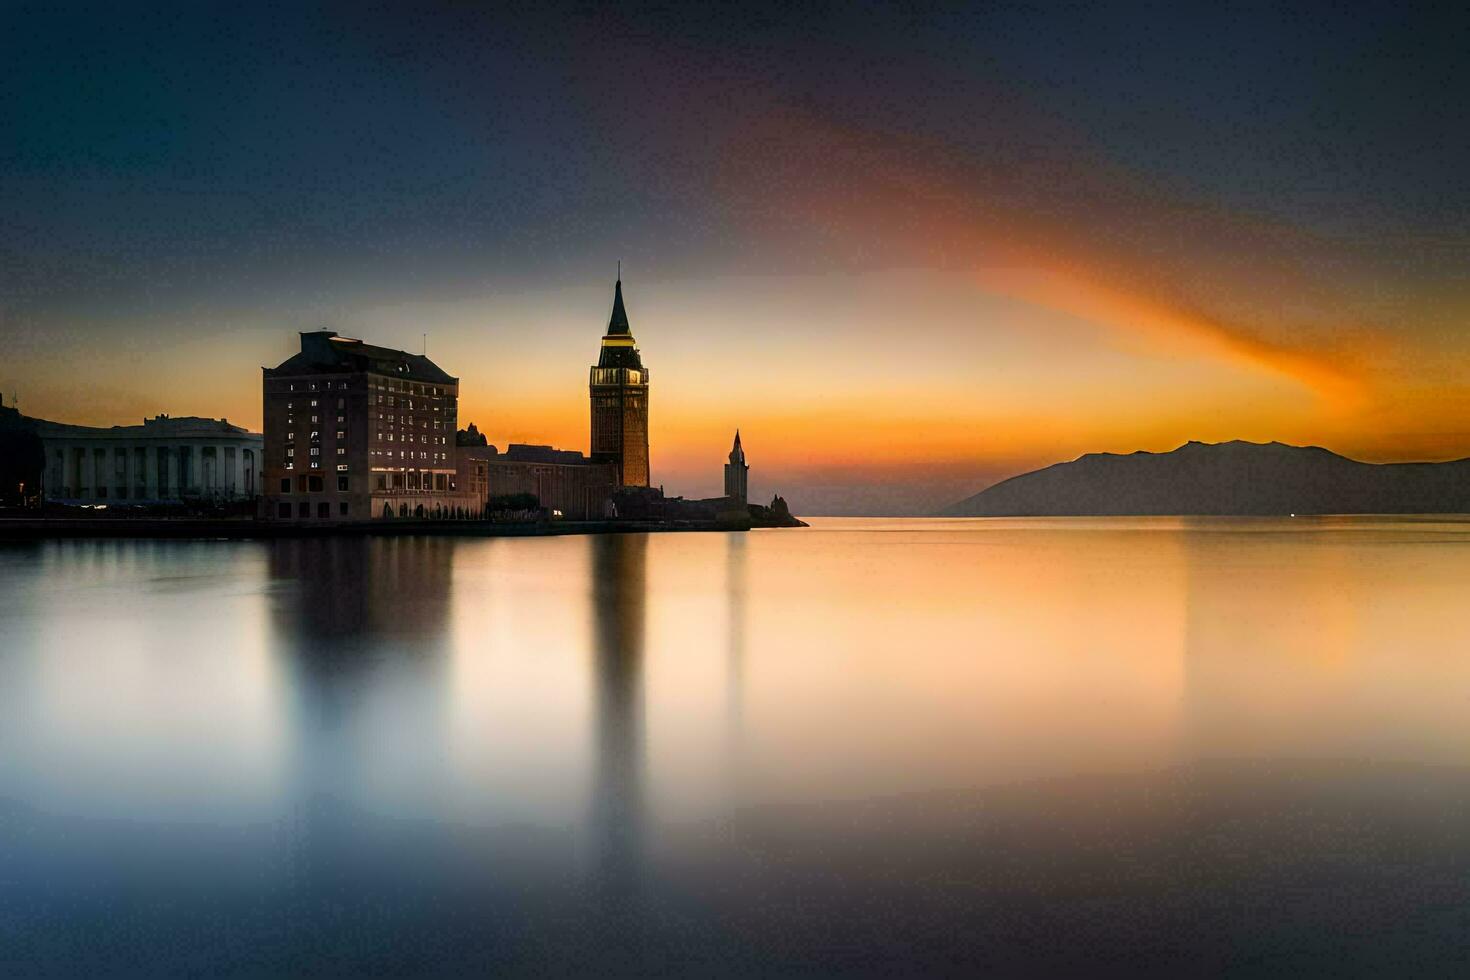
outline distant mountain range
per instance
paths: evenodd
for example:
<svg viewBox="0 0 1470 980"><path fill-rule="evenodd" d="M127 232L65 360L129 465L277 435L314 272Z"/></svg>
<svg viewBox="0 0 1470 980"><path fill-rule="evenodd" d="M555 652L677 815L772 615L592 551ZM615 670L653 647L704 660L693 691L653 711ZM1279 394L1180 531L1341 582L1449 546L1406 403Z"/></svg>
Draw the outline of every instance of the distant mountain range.
<svg viewBox="0 0 1470 980"><path fill-rule="evenodd" d="M943 510L940 516L1026 516L1229 515L1470 513L1470 459L1438 463L1369 464L1346 458L1322 448L1238 441L1210 444L1192 441L1168 453L1092 454L1008 479Z"/></svg>

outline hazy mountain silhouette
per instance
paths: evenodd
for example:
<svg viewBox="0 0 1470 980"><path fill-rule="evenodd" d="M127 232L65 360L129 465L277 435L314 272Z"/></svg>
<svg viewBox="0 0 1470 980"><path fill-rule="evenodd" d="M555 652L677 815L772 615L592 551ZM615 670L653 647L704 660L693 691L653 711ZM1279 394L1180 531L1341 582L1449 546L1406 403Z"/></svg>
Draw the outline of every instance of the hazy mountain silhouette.
<svg viewBox="0 0 1470 980"><path fill-rule="evenodd" d="M1266 515L1380 513L1470 513L1470 459L1439 463L1372 464L1351 460L1321 448L1238 441L1213 444L1192 441L1169 453L1092 454L1008 479L943 510L942 516Z"/></svg>

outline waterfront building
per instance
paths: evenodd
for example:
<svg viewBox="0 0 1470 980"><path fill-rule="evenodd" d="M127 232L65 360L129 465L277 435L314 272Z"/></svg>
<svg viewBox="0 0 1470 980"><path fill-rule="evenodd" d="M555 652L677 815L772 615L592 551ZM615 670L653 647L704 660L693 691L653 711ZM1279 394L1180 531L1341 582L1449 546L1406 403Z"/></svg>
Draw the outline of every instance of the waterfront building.
<svg viewBox="0 0 1470 980"><path fill-rule="evenodd" d="M593 520L608 516L608 504L618 483L618 472L615 463L595 461L579 452L538 445L510 444L504 452L482 442L473 442L474 436L460 432L459 467L461 485L475 493L481 512L492 498L518 494L531 494L537 497L540 506L557 516L570 520Z"/></svg>
<svg viewBox="0 0 1470 980"><path fill-rule="evenodd" d="M598 363L590 369L589 387L591 418L590 450L593 460L615 463L621 486L646 487L650 485L648 421L649 374L643 364L626 315L620 278L616 281L613 307L606 333L602 339Z"/></svg>
<svg viewBox="0 0 1470 980"><path fill-rule="evenodd" d="M473 496L458 487L455 440L459 381L425 356L373 345L326 330L301 333L301 351L274 368L263 368L264 437L263 492L267 519L298 520L460 516L475 506Z"/></svg>
<svg viewBox="0 0 1470 980"><path fill-rule="evenodd" d="M160 415L136 425L104 427L81 426L37 419L32 422L45 450L44 491L46 500L65 504L165 504L192 501L228 502L250 500L258 494L263 437L222 419Z"/></svg>
<svg viewBox="0 0 1470 980"><path fill-rule="evenodd" d="M747 501L747 486L749 469L741 443L740 434L738 428L735 434L733 446L724 469L724 495L743 506Z"/></svg>

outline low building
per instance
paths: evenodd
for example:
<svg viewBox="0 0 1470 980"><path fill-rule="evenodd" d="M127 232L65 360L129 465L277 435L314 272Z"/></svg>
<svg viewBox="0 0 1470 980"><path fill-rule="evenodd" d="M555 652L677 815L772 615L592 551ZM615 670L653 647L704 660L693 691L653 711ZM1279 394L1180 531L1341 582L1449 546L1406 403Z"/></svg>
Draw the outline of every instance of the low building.
<svg viewBox="0 0 1470 980"><path fill-rule="evenodd" d="M618 483L618 465L611 461L595 461L579 452L538 445L510 444L503 453L488 443L472 428L460 433L459 472L461 484L476 493L480 512L495 498L519 494L533 494L542 508L567 520L600 519L608 515L608 503Z"/></svg>
<svg viewBox="0 0 1470 980"><path fill-rule="evenodd" d="M455 439L459 383L426 356L380 347L323 330L301 333L301 351L274 368L263 368L264 436L264 517L281 520L362 520L380 518L462 516L477 506L474 496L459 487Z"/></svg>
<svg viewBox="0 0 1470 980"><path fill-rule="evenodd" d="M35 430L35 421L20 414L19 409L4 404L0 395L0 508L22 507L33 508L40 505L45 464L43 445Z"/></svg>
<svg viewBox="0 0 1470 980"><path fill-rule="evenodd" d="M160 415L136 425L93 427L34 419L34 431L40 436L45 452L44 491L46 501L70 504L162 504L195 501L225 502L250 500L258 495L263 437L222 419Z"/></svg>

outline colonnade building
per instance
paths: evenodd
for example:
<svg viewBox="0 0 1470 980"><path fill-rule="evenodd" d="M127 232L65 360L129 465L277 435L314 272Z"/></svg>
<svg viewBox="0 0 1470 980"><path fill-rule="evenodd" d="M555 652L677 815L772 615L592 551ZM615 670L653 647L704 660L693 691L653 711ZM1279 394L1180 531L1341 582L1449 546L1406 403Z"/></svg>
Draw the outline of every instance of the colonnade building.
<svg viewBox="0 0 1470 980"><path fill-rule="evenodd" d="M464 514L477 504L471 492L458 488L455 445L459 382L425 356L377 346L322 330L301 333L301 351L274 368L263 368L264 455L262 488L265 518L283 520L362 520L387 517L444 517Z"/></svg>
<svg viewBox="0 0 1470 980"><path fill-rule="evenodd" d="M48 501L72 504L153 504L197 500L224 501L247 500L257 495L263 437L220 419L159 415L138 425L94 427L35 420L35 431L43 441L45 455L44 494Z"/></svg>

